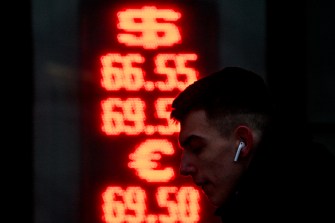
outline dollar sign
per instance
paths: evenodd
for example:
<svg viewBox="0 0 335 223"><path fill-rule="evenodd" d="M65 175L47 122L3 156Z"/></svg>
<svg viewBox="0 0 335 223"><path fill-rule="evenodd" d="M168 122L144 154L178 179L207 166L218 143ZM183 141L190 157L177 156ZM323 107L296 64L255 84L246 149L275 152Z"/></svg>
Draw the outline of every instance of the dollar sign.
<svg viewBox="0 0 335 223"><path fill-rule="evenodd" d="M171 23L177 21L181 17L180 13L170 9L158 9L153 6L145 6L140 9L127 9L123 11L118 12L118 28L123 30L128 33L122 33L118 34L117 38L119 42L124 44L128 46L141 46L145 49L155 49L160 46L171 46L178 43L181 43L181 36L178 28L175 24ZM158 20L168 21L166 22L158 22Z"/></svg>
<svg viewBox="0 0 335 223"><path fill-rule="evenodd" d="M161 154L172 155L174 151L172 143L167 140L161 139L148 139L139 145L135 151L129 155L130 161L128 165L130 168L134 168L136 170L137 174L140 178L145 180L149 182L167 182L172 179L175 175L172 167L167 167L163 169L160 169L160 163L157 162L161 159Z"/></svg>

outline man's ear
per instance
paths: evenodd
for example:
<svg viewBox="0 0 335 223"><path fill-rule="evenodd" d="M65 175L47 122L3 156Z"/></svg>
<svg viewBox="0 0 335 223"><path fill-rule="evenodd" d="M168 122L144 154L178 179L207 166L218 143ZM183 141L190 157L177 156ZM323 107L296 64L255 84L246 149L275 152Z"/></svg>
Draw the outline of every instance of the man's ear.
<svg viewBox="0 0 335 223"><path fill-rule="evenodd" d="M246 157L250 154L254 145L254 141L252 131L249 127L244 125L241 125L237 127L234 132L234 137L236 140L236 149L239 147L241 140L244 144L244 148L239 151L239 155L241 158Z"/></svg>

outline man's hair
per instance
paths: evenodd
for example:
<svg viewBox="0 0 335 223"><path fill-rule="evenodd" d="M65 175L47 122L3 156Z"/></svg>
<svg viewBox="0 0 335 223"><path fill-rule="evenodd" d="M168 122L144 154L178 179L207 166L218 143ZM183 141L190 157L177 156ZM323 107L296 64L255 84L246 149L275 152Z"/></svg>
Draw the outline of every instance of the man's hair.
<svg viewBox="0 0 335 223"><path fill-rule="evenodd" d="M227 136L238 125L242 124L247 125L256 130L262 132L266 126L273 109L269 92L263 78L254 72L238 67L226 67L226 68L203 77L191 84L173 100L172 107L171 118L175 121L182 122L191 111L201 110L205 111L208 121L216 126L223 136Z"/></svg>

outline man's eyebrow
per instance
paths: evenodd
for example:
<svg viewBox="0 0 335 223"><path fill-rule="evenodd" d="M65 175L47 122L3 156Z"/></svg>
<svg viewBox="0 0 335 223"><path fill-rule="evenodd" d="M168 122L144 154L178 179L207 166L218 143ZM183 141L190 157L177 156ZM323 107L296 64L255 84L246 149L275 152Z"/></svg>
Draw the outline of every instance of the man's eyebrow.
<svg viewBox="0 0 335 223"><path fill-rule="evenodd" d="M181 141L180 142L180 146L183 148L187 147L190 143L192 140L202 139L203 138L197 135L192 135L188 136L185 140Z"/></svg>

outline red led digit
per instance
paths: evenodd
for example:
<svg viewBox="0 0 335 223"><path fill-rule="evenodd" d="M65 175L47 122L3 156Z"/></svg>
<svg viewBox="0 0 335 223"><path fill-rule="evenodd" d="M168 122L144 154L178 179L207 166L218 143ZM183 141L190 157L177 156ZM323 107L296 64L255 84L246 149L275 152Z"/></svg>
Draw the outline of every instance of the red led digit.
<svg viewBox="0 0 335 223"><path fill-rule="evenodd" d="M197 79L197 71L193 68L187 66L187 61L194 61L198 58L196 54L159 54L154 58L155 64L155 73L165 76L165 81L156 81L156 86L159 90L164 91L173 91L174 89L183 90L187 86L192 83ZM174 65L174 67L168 66L169 63Z"/></svg>
<svg viewBox="0 0 335 223"><path fill-rule="evenodd" d="M177 198L179 214L181 222L195 223L199 221L200 217L199 215L200 207L199 205L200 197L199 191L192 187L181 187L178 193Z"/></svg>
<svg viewBox="0 0 335 223"><path fill-rule="evenodd" d="M143 131L144 127L145 115L144 111L145 107L145 104L143 100L139 98L130 98L123 100L120 98L109 98L101 101L102 111L101 119L102 121L102 130L105 134L110 135L118 135L122 133L129 135L137 135Z"/></svg>
<svg viewBox="0 0 335 223"><path fill-rule="evenodd" d="M123 223L125 218L125 207L123 198L124 192L122 188L120 187L108 187L102 195L103 199L103 203L102 208L104 213L103 218L104 221L108 223Z"/></svg>
<svg viewBox="0 0 335 223"><path fill-rule="evenodd" d="M155 109L157 118L162 119L163 119L166 124L164 125L159 125L157 128L158 132L162 135L171 135L178 132L179 128L179 125L170 119L171 105L173 98L158 98L155 102Z"/></svg>
<svg viewBox="0 0 335 223"><path fill-rule="evenodd" d="M126 214L125 218L125 222L139 222L139 223L144 221L145 219L146 205L146 195L144 190L138 187L128 187L125 194L124 193L124 198L126 209L131 211L134 213L132 214Z"/></svg>
<svg viewBox="0 0 335 223"><path fill-rule="evenodd" d="M143 131L144 130L145 112L144 114L145 106L145 102L138 98L128 98L124 103L123 109L124 113L125 126L124 131L127 135L137 135Z"/></svg>
<svg viewBox="0 0 335 223"><path fill-rule="evenodd" d="M159 220L160 222L169 223L174 223L178 221L178 205L176 199L176 194L178 190L177 187L159 187L156 194L156 199L159 206L167 209L168 214L163 214L159 215Z"/></svg>
<svg viewBox="0 0 335 223"><path fill-rule="evenodd" d="M155 70L154 70L157 74L165 76L165 81L157 81L155 84L158 89L162 91L171 91L175 89L177 85L177 79L176 68L174 67L167 67L167 63L172 61L174 63L176 59L176 55L174 54L159 54L154 58L155 64Z"/></svg>
<svg viewBox="0 0 335 223"><path fill-rule="evenodd" d="M181 16L180 12L170 9L158 9L154 6L144 6L139 9L128 9L121 11L117 13L118 23L117 27L125 32L117 35L117 38L119 42L128 46L139 46L145 49L155 49L160 46L171 46L178 43L181 43L181 37L180 32L177 26L172 22L176 22ZM160 22L157 20L162 20L165 22Z"/></svg>
<svg viewBox="0 0 335 223"><path fill-rule="evenodd" d="M165 139L147 139L138 146L136 147L134 152L129 155L130 162L128 163L128 167L135 169L138 177L149 182L167 182L171 180L176 176L172 167L166 167L162 169L160 162L162 154L167 155L173 155L175 151L171 142Z"/></svg>
<svg viewBox="0 0 335 223"><path fill-rule="evenodd" d="M129 91L136 91L142 88L144 84L144 72L141 67L136 67L135 64L144 64L145 58L139 54L128 54L124 56L120 54L114 53L110 53L101 57L100 59L102 67L101 70L102 77L101 84L104 89L108 91L117 91L121 89L125 89Z"/></svg>
<svg viewBox="0 0 335 223"><path fill-rule="evenodd" d="M102 116L102 131L108 135L118 135L123 132L124 132L124 122L123 107L123 103L121 99L119 98L109 98L105 100L104 99L101 103L102 111L101 118Z"/></svg>
<svg viewBox="0 0 335 223"><path fill-rule="evenodd" d="M195 54L178 54L176 57L176 71L178 80L177 87L180 91L184 90L187 86L191 84L195 81L196 81L198 76L198 72L194 68L186 66L188 61L196 61L197 59L197 55Z"/></svg>
<svg viewBox="0 0 335 223"><path fill-rule="evenodd" d="M102 210L103 208L103 220L107 223L113 223L136 222L142 222L145 220L146 204L146 193L142 188L138 187L129 187L124 190L120 187L108 187L102 195L103 199Z"/></svg>

